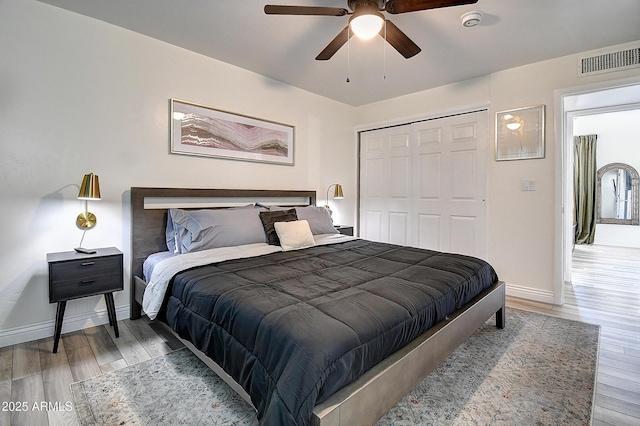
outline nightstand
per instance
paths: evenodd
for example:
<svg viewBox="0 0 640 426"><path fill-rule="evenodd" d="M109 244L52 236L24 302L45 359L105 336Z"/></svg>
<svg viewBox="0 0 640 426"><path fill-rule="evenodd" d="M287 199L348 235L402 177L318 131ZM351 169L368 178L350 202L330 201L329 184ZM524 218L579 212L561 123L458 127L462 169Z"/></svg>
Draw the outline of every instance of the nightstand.
<svg viewBox="0 0 640 426"><path fill-rule="evenodd" d="M354 232L354 228L353 226L335 225L336 230L338 230L340 234L346 235L353 236Z"/></svg>
<svg viewBox="0 0 640 426"><path fill-rule="evenodd" d="M104 294L110 325L114 327L115 336L119 337L113 292L123 290L123 253L114 247L97 249L95 254L84 254L73 251L47 254L47 258L49 273L49 295L50 303L58 302L56 317L53 353L57 352L66 304L70 300L95 295Z"/></svg>

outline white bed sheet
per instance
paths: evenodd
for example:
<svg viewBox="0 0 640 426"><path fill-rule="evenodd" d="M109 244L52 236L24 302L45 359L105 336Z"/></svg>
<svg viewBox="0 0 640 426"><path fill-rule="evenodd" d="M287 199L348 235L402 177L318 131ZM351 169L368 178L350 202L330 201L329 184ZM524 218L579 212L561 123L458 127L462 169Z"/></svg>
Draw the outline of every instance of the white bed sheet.
<svg viewBox="0 0 640 426"><path fill-rule="evenodd" d="M156 264L165 259L171 257L177 256L179 254L169 251L160 252L149 255L145 260L143 264L143 277L145 281L148 281L151 276Z"/></svg>
<svg viewBox="0 0 640 426"><path fill-rule="evenodd" d="M142 309L151 320L155 319L162 305L168 285L173 276L181 271L194 267L227 260L254 257L282 251L280 246L269 245L265 243L257 243L238 246L217 248L172 256L155 256L153 268L146 267L150 272L143 297ZM343 242L355 239L355 237L339 234L320 234L314 236L315 245L323 245Z"/></svg>

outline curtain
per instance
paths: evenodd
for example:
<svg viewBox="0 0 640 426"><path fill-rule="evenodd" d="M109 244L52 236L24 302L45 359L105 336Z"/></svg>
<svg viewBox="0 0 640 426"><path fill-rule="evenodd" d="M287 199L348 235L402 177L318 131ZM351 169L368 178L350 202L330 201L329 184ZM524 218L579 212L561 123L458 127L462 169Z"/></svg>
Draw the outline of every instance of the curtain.
<svg viewBox="0 0 640 426"><path fill-rule="evenodd" d="M574 136L574 208L575 244L593 244L595 236L596 222L596 210L597 206L596 193L597 178L596 155L596 149L597 135Z"/></svg>

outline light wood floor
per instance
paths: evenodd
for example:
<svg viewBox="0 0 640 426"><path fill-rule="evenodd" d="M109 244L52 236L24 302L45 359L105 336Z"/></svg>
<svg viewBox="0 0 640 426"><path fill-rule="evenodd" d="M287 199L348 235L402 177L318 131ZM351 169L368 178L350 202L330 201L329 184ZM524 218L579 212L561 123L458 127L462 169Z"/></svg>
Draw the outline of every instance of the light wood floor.
<svg viewBox="0 0 640 426"><path fill-rule="evenodd" d="M640 249L624 249L594 246L590 247L580 246L574 252L573 284L565 288L565 305L556 306L508 298L507 305L557 316L602 325L593 420L593 425L640 425ZM75 413L67 410L65 403L72 400L69 384L92 377L170 352L184 346L160 325L143 320L118 322L121 337L116 340L111 327L101 326L63 335L57 354L52 354L53 338L0 348L0 403L13 402L14 406L0 407L0 425L77 425ZM49 411L41 402L49 403ZM15 411L24 407L27 411Z"/></svg>
<svg viewBox="0 0 640 426"><path fill-rule="evenodd" d="M78 425L75 412L68 410L65 403L72 400L70 389L71 383L93 377L171 352L184 346L181 342L168 332L164 326L144 319L134 321L128 320L118 321L119 338L115 338L112 328L108 325L90 328L62 335L57 354L52 354L53 338L46 339L0 348L0 401L20 402L19 407L8 407L11 411L0 410L0 425L23 425L27 426L52 425ZM53 403L53 410L40 409L42 401ZM16 411L22 408L27 410Z"/></svg>

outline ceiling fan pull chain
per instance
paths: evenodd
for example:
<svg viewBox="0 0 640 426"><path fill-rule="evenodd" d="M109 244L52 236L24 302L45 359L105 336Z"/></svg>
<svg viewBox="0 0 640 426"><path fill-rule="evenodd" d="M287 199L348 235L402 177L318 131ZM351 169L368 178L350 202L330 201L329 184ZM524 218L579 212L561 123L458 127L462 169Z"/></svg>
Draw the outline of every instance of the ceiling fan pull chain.
<svg viewBox="0 0 640 426"><path fill-rule="evenodd" d="M347 26L347 75L346 82L349 83L350 81L349 77L350 69L350 28L351 27Z"/></svg>
<svg viewBox="0 0 640 426"><path fill-rule="evenodd" d="M387 21L385 18L384 25L384 38L385 42L383 44L383 80L387 81L386 80L386 55L387 35Z"/></svg>

